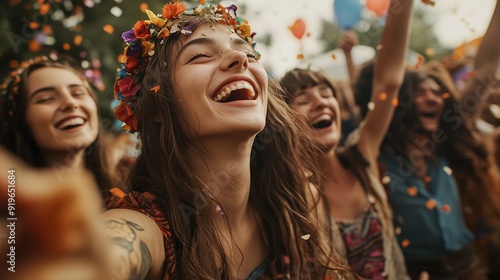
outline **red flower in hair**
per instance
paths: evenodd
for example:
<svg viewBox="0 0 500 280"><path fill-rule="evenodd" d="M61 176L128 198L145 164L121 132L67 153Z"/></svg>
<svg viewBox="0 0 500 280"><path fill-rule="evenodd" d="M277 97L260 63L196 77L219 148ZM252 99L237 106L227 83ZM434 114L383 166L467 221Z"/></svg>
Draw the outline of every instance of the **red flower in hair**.
<svg viewBox="0 0 500 280"><path fill-rule="evenodd" d="M182 3L178 3L180 2L177 0L175 2L167 4L164 5L162 9L162 17L165 19L172 18L176 18L182 13L186 10L186 6Z"/></svg>
<svg viewBox="0 0 500 280"><path fill-rule="evenodd" d="M116 89L118 93L120 93L125 97L131 96L136 94L140 88L140 85L135 82L131 77L127 77L125 78L117 81L115 91Z"/></svg>
<svg viewBox="0 0 500 280"><path fill-rule="evenodd" d="M139 39L149 39L151 38L151 34L149 30L149 25L143 20L139 21L137 21L133 28L135 37Z"/></svg>
<svg viewBox="0 0 500 280"><path fill-rule="evenodd" d="M135 131L137 130L137 124L133 113L131 109L128 105L121 101L117 107L115 107L115 114L117 118Z"/></svg>
<svg viewBox="0 0 500 280"><path fill-rule="evenodd" d="M129 56L131 57L127 57L126 61L126 65L127 71L132 72L133 69L137 66L139 62L137 58L138 57Z"/></svg>

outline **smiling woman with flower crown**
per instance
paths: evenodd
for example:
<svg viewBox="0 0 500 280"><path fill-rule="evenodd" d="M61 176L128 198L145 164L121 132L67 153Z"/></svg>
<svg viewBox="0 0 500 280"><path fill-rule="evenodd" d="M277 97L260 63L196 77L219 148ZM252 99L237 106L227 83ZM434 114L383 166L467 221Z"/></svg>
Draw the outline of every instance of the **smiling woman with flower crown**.
<svg viewBox="0 0 500 280"><path fill-rule="evenodd" d="M115 87L115 96L120 102L115 111L127 130L139 133L142 142L141 153L132 169L129 179L129 192L115 199L104 216L108 231L114 241L111 252L126 279L231 279L325 279L344 273L345 267L337 265L332 256L333 252L318 224L314 209L318 191L304 188L309 182L304 170L315 170L309 154L312 149L298 140L303 136L299 124L290 123L291 116L275 81L270 81L256 51L250 26L244 19L236 16L237 6L202 5L190 10L177 1L164 6L162 15L147 11L148 20L141 20L122 36L126 44Z"/></svg>

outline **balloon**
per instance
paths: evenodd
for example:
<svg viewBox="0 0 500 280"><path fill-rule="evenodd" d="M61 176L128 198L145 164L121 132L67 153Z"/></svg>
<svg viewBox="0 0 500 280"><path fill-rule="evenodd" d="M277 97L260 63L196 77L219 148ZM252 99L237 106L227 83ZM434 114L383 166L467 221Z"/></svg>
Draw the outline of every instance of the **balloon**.
<svg viewBox="0 0 500 280"><path fill-rule="evenodd" d="M295 37L300 40L303 36L305 34L306 26L306 25L303 19L300 18L296 20L293 25L289 27L289 28Z"/></svg>
<svg viewBox="0 0 500 280"><path fill-rule="evenodd" d="M380 17L386 13L389 7L390 0L367 0L366 3L366 8L371 11L374 12L377 17Z"/></svg>
<svg viewBox="0 0 500 280"><path fill-rule="evenodd" d="M361 13L363 8L361 4L360 0L335 0L333 9L335 17L340 27L344 29L352 29L357 22L361 19Z"/></svg>

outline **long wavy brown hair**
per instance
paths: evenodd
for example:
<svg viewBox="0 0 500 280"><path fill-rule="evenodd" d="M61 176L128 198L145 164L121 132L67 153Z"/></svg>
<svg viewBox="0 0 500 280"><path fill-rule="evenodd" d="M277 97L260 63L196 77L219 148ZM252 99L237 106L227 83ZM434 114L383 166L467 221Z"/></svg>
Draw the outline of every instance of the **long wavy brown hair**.
<svg viewBox="0 0 500 280"><path fill-rule="evenodd" d="M436 72L408 71L405 78L405 83L399 94L399 104L395 111L391 125L383 144L383 149L389 149L398 154L409 158L406 149L411 140L408 133L418 122L415 104L415 94L421 82L429 78L433 79L440 87L442 94L446 94L443 113L440 124L444 137L440 138L445 140L441 143L435 143L437 153L445 154L449 161L460 192L466 224L474 232L483 218L490 217L489 224L500 224L500 184L498 176L495 172L495 167L491 151L489 151L483 137L476 129L474 121L471 117L472 110L465 104L459 104L452 89L449 89Z"/></svg>
<svg viewBox="0 0 500 280"><path fill-rule="evenodd" d="M38 168L49 167L43 158L42 153L31 133L26 122L26 110L28 99L28 95L27 88L29 76L34 71L45 68L58 68L67 70L72 72L82 79L85 88L97 104L97 99L94 92L88 83L84 75L68 63L64 62L54 61L46 58L28 66L24 69L22 67L14 71L22 71L19 76L20 81L14 76L9 77L6 81L6 94L0 96L0 104L1 108L0 119L0 144L25 161L32 166ZM104 198L108 195L108 191L111 186L108 165L105 159L104 146L102 140L103 135L102 128L99 126L99 132L97 137L91 145L85 149L84 154L85 166L93 173Z"/></svg>
<svg viewBox="0 0 500 280"><path fill-rule="evenodd" d="M177 261L175 275L169 275L175 279L229 279L234 275L218 234L216 219L221 217L213 210L219 204L214 194L207 185L212 182L203 182L193 170L187 151L194 151L210 162L210 157L205 150L186 134L186 117L171 87L175 81L172 75L179 47L178 34L171 34L163 45L156 46L155 55L149 63L141 86L142 96L137 106L137 122L142 144L141 153L131 170L129 186L132 191L149 192L158 198L159 207L171 225ZM269 270L273 275L289 274L292 279L323 279L328 265L335 268L335 263L329 262L331 251L322 243L318 225L310 221L311 214L317 210L310 204L311 189L307 188L310 180L314 181L314 174L310 179L304 170L316 170L310 154L315 150L299 139L308 135L301 133L300 124L292 123L292 116L284 101L279 85L271 79L268 91L269 98L265 129L256 135L251 154L251 186L249 204L256 209L262 221L262 234L267 246ZM198 17L184 18L180 25L188 25L195 28L204 24L215 24L212 18ZM145 92L159 84L161 89L155 94ZM300 237L305 234L311 234L307 242Z"/></svg>

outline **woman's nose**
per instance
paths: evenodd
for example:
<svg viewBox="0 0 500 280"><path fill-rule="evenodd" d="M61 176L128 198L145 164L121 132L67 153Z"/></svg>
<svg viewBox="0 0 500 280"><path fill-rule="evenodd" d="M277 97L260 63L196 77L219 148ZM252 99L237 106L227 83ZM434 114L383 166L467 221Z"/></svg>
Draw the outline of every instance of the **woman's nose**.
<svg viewBox="0 0 500 280"><path fill-rule="evenodd" d="M231 50L227 51L222 54L222 61L221 66L222 70L240 69L247 69L248 67L248 59L247 54L241 51Z"/></svg>

